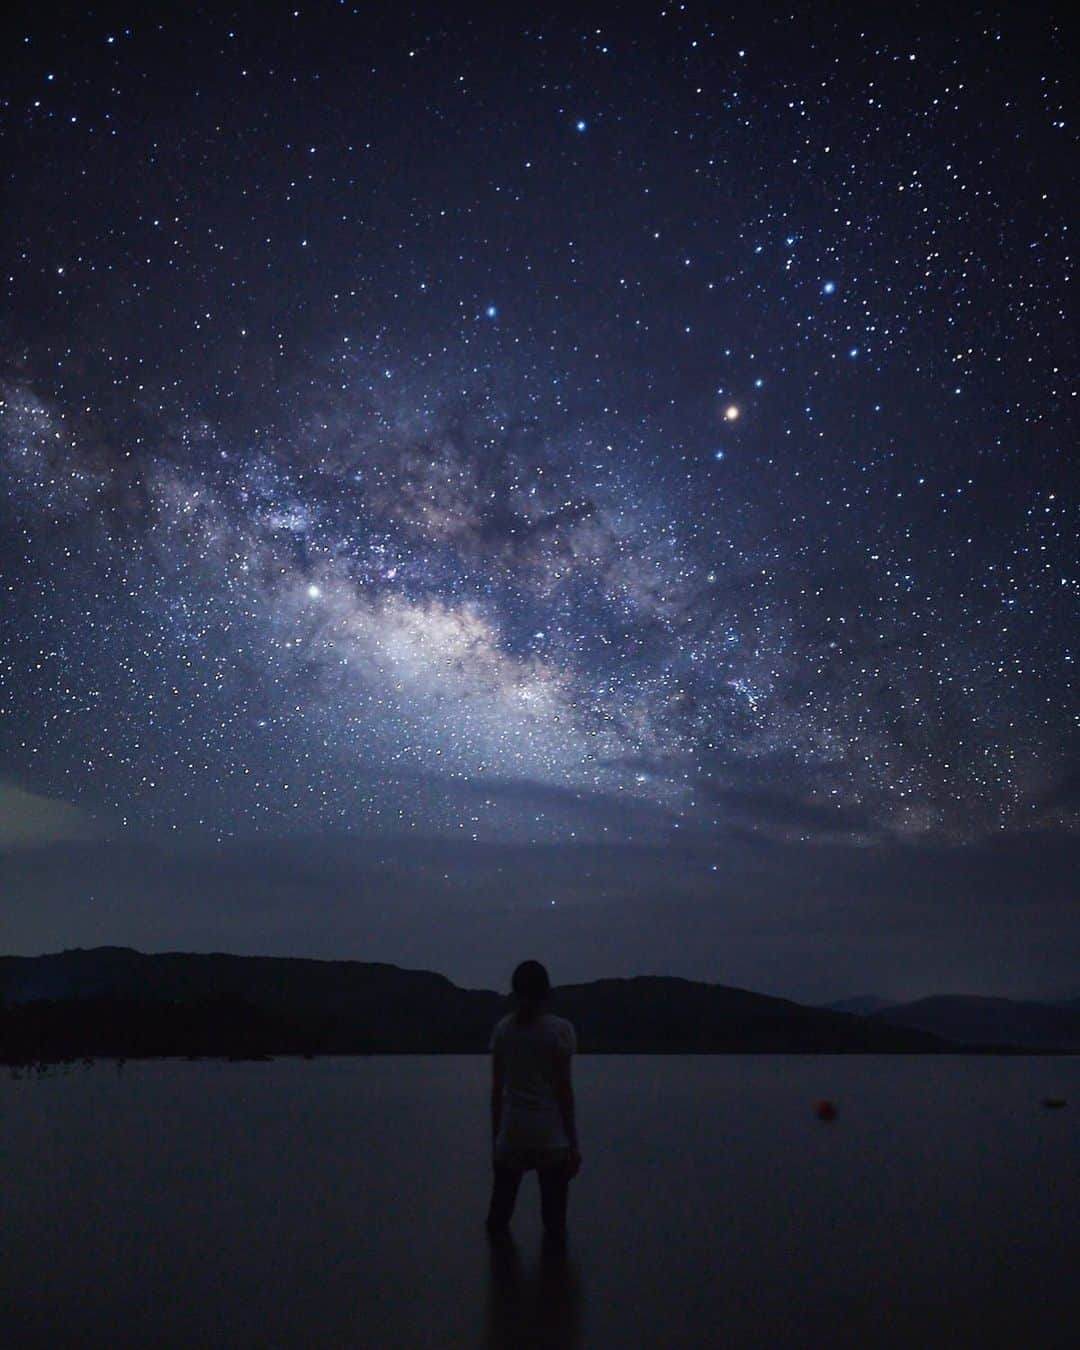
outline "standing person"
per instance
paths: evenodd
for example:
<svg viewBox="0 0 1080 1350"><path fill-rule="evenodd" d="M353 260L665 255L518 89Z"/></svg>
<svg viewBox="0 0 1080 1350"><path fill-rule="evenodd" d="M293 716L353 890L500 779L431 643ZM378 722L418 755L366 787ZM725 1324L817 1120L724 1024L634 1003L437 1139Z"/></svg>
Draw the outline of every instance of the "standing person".
<svg viewBox="0 0 1080 1350"><path fill-rule="evenodd" d="M545 1235L560 1242L565 1236L568 1186L581 1167L570 1062L576 1047L576 1034L572 1023L545 1010L551 987L547 971L538 961L526 960L514 970L512 982L517 1008L497 1023L491 1036L492 1074L491 1112L494 1178L486 1229L492 1236L507 1234L522 1176L529 1170L537 1170Z"/></svg>

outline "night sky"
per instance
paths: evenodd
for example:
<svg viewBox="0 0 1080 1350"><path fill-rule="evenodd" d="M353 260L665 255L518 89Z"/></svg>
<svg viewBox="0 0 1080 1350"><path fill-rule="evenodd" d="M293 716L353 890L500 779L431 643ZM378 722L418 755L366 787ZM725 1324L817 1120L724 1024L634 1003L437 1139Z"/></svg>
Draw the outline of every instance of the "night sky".
<svg viewBox="0 0 1080 1350"><path fill-rule="evenodd" d="M322 5L22 7L8 20L0 88L0 887L0 950L29 953L100 944L383 960L440 970L462 984L504 988L517 960L537 955L559 982L640 973L674 973L803 998L969 992L1051 996L1080 993L1075 327L1067 293L1077 203L1073 47L1052 6L567 7Z"/></svg>

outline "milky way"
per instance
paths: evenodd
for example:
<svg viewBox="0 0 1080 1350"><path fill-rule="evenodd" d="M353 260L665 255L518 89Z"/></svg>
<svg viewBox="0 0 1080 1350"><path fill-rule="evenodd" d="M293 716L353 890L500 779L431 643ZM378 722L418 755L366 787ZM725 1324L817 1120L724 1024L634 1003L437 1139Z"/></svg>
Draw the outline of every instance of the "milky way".
<svg viewBox="0 0 1080 1350"><path fill-rule="evenodd" d="M729 844L971 847L994 837L1074 835L1077 815L1075 404L1075 333L1065 306L1076 161L1065 99L1070 54L1051 11L765 16L688 6L623 21L424 13L395 20L328 6L75 19L29 11L8 50L3 112L5 307L0 332L0 773L17 790L81 808L115 839L280 837L344 831L502 843L685 844L721 867Z"/></svg>

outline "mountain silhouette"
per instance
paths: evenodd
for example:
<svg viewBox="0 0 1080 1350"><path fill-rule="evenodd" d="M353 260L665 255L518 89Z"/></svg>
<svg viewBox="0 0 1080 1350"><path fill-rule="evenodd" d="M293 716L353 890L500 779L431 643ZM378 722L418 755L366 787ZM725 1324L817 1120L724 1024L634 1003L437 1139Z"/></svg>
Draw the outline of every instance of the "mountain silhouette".
<svg viewBox="0 0 1080 1350"><path fill-rule="evenodd" d="M492 991L462 989L440 974L381 963L190 953L144 954L126 947L101 947L33 957L0 957L0 1061L20 1063L100 1056L263 1056L279 1054L429 1053L484 1053L493 1023L511 1007L508 997ZM936 1053L961 1048L925 1027L893 1025L880 1018L806 1005L735 988L664 976L641 976L557 987L551 1007L575 1023L582 1053Z"/></svg>
<svg viewBox="0 0 1080 1350"><path fill-rule="evenodd" d="M822 1006L838 1011L849 1012L866 1015L880 1011L894 1005L894 1001L874 994L865 994L831 1001Z"/></svg>
<svg viewBox="0 0 1080 1350"><path fill-rule="evenodd" d="M1043 1050L1080 1051L1080 1004L1054 1005L1000 998L958 995L941 995L886 1007L870 1014L870 1020L895 1027L921 1030L972 1046L1011 1045Z"/></svg>

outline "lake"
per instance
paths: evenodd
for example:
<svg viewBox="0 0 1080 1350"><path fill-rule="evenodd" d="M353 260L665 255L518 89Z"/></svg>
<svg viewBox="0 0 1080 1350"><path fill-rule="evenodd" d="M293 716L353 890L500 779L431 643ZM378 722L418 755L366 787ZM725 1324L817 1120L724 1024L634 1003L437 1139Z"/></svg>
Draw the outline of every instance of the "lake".
<svg viewBox="0 0 1080 1350"><path fill-rule="evenodd" d="M4 1345L11 1347L587 1347L957 1347L1077 1345L1080 1277L1080 1057L582 1056L574 1064L584 1168L571 1186L566 1256L542 1248L536 1174L524 1178L510 1248L491 1247L483 1227L489 1189L488 1059L469 1055L226 1062L102 1062L41 1078L0 1077L3 1240L0 1293ZM836 1120L817 1120L813 1105L824 1097L836 1102ZM1065 1109L1045 1109L1043 1097L1066 1097Z"/></svg>

